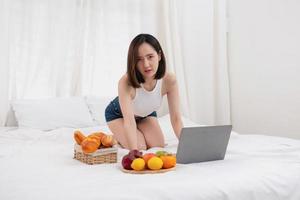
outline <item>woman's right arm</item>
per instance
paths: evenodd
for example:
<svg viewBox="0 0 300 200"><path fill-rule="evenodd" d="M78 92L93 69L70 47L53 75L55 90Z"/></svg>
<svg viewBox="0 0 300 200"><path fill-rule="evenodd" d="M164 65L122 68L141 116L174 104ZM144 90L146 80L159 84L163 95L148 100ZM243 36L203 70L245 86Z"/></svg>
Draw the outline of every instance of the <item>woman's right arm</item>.
<svg viewBox="0 0 300 200"><path fill-rule="evenodd" d="M127 141L128 146L129 150L138 149L136 127L136 123L132 106L131 92L132 88L128 85L127 78L126 76L123 76L120 80L118 84L118 92L120 105L124 121L125 137Z"/></svg>

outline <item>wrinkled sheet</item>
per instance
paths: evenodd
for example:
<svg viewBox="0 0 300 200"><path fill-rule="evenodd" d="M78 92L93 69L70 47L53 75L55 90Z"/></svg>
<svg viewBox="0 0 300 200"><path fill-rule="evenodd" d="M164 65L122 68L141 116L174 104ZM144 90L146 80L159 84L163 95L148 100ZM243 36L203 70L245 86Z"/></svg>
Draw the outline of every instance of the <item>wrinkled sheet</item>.
<svg viewBox="0 0 300 200"><path fill-rule="evenodd" d="M73 159L73 148L74 144L73 135L74 129L64 128L46 132L31 129L2 127L0 131L0 199L5 200L38 200L70 199L74 200L111 199L126 199L130 200L139 199L170 199L225 200L288 200L300 200L300 140L260 135L243 135L232 132L228 146L225 160L184 165L178 164L176 170L161 174L149 174L139 175L123 173L120 169L120 160L128 151L124 149L118 148L118 163L111 164L88 165ZM175 138L168 137L165 150L176 153L177 142ZM166 120L160 120L163 132L171 131L171 124ZM81 129L86 133L99 130L108 131L106 126ZM161 149L153 148L147 152L154 152Z"/></svg>

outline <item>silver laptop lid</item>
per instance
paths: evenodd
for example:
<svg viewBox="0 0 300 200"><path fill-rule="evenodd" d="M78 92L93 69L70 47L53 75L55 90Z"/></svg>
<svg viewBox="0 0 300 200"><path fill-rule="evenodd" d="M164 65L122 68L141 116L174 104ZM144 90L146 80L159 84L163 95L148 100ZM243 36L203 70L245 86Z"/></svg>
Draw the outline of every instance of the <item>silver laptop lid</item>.
<svg viewBox="0 0 300 200"><path fill-rule="evenodd" d="M188 127L182 128L181 134L179 140L176 157L177 157L177 163L181 163L183 164L201 162L207 161L220 160L224 159L232 127L231 125L224 125L220 126L212 126L192 127Z"/></svg>

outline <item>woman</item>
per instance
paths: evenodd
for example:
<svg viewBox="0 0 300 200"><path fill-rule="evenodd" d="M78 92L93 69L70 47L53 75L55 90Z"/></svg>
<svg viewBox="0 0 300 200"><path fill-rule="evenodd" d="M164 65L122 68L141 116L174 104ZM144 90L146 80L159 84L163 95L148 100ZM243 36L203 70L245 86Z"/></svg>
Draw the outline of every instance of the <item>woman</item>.
<svg viewBox="0 0 300 200"><path fill-rule="evenodd" d="M163 51L157 39L151 35L147 34L138 34L132 41L129 47L127 62L127 73L120 78L118 85L118 95L107 107L105 111L105 115L108 126L114 135L115 139L125 148L131 150L135 149L144 150L153 147L164 147L164 139L163 134L158 122L156 110L160 107L163 96L167 95L169 109L171 122L174 132L178 139L182 128L182 122L179 107L179 96L177 83L175 75L170 73L166 73L166 63Z"/></svg>

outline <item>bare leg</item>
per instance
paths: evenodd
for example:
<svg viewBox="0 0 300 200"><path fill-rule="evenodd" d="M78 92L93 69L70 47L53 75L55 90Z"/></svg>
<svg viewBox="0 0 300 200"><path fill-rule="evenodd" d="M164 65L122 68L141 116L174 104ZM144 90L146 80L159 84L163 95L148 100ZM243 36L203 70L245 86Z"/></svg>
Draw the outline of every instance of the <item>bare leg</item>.
<svg viewBox="0 0 300 200"><path fill-rule="evenodd" d="M137 124L138 129L141 131L144 136L146 143L148 148L155 147L164 147L164 137L161 129L157 119L156 117L147 117Z"/></svg>
<svg viewBox="0 0 300 200"><path fill-rule="evenodd" d="M119 118L112 121L108 122L108 126L109 128L112 132L114 136L114 137L124 148L129 149L129 148L125 135L123 122L123 118ZM137 128L137 137L138 149L141 150L146 150L147 148L147 147L144 136Z"/></svg>

